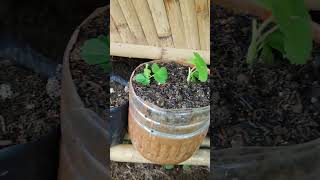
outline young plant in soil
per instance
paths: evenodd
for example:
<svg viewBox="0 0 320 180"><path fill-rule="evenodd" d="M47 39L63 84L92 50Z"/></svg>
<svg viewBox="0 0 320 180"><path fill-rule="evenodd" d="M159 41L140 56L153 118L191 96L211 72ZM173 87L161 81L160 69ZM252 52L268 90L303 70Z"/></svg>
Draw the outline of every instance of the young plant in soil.
<svg viewBox="0 0 320 180"><path fill-rule="evenodd" d="M81 52L80 55L85 62L90 65L99 65L105 72L109 72L111 67L109 60L110 54L109 56L109 51L110 47L109 44L109 39L107 36L101 35L96 38L94 38L87 40L81 48Z"/></svg>
<svg viewBox="0 0 320 180"><path fill-rule="evenodd" d="M194 54L194 58L191 60L191 64L195 65L194 66L191 70L190 66L189 69L187 80L188 84L191 80L191 82L196 82L194 81L198 80L202 82L206 82L208 79L208 69L206 64L204 60L200 55L200 54L195 52Z"/></svg>
<svg viewBox="0 0 320 180"><path fill-rule="evenodd" d="M149 64L139 67L133 77L133 87L137 95L144 100L152 103L162 108L170 109L185 108L195 108L204 107L209 105L209 92L210 94L208 79L208 69L206 64L202 57L198 53L194 53L194 58L189 62L195 66L193 68L188 65L172 62L160 62L157 64L152 64L151 69Z"/></svg>
<svg viewBox="0 0 320 180"><path fill-rule="evenodd" d="M274 50L279 52L293 64L305 64L311 55L312 46L312 42L311 19L303 0L297 0L293 1L289 0L257 0L260 4L267 8L272 12L272 16L267 19L259 26L257 26L257 22L254 18L252 25L252 36L250 45L248 49L246 61L250 64L254 63L256 59L261 58L264 63L274 63L274 56L273 52ZM276 21L276 24L272 23Z"/></svg>
<svg viewBox="0 0 320 180"><path fill-rule="evenodd" d="M144 69L143 73L138 74L135 76L135 80L140 83L144 85L149 85L151 80L151 78L155 78L153 79L159 84L157 85L165 84L168 78L168 73L166 68L165 67L161 67L161 69L158 64L152 64L151 69L150 71L149 66L149 64L146 64ZM150 74L153 73L152 75Z"/></svg>

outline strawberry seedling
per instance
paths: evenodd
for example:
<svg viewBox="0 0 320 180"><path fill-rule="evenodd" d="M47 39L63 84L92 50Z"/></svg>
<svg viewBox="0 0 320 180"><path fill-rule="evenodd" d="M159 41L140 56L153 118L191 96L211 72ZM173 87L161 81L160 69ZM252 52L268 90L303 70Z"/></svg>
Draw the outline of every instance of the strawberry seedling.
<svg viewBox="0 0 320 180"><path fill-rule="evenodd" d="M87 64L92 65L99 65L105 72L109 72L111 67L109 61L109 41L108 37L107 37L103 35L98 36L100 37L90 39L86 41L85 42L83 46L81 47L81 51L80 55L81 57Z"/></svg>
<svg viewBox="0 0 320 180"><path fill-rule="evenodd" d="M151 81L151 78L155 78L153 79L159 84L157 85L165 84L167 79L168 79L168 73L166 68L164 67L159 68L158 64L152 64L151 70L149 69L149 65L147 64L146 63L143 73L140 73L135 76L135 80L141 84L144 85L149 85Z"/></svg>
<svg viewBox="0 0 320 180"><path fill-rule="evenodd" d="M196 65L192 68L189 68L189 74L188 72L187 82L189 83L190 81L193 82L197 80L201 81L202 82L206 82L208 79L208 69L206 64L204 60L199 54L195 52L194 54L194 58L191 60L191 64Z"/></svg>

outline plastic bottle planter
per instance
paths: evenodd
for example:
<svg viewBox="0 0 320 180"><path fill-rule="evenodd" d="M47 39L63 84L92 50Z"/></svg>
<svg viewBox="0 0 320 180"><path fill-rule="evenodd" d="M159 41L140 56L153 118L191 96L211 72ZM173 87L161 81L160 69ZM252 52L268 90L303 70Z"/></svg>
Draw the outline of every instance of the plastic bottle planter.
<svg viewBox="0 0 320 180"><path fill-rule="evenodd" d="M125 135L127 129L128 111L129 102L126 103L118 107L110 108L110 132L112 140L111 141L111 146L117 145L122 143L124 135ZM111 75L110 80L111 80L125 86L128 84L127 81L126 81L119 76L117 75Z"/></svg>
<svg viewBox="0 0 320 180"><path fill-rule="evenodd" d="M142 100L141 98L137 96L132 86L133 76L138 68L145 65L145 63L140 65L131 75L129 87L129 114L128 118L129 132L133 146L140 152L142 156L151 161L158 164L177 164L189 159L199 147L205 137L209 127L210 119L210 106L201 108L179 109L164 109Z"/></svg>

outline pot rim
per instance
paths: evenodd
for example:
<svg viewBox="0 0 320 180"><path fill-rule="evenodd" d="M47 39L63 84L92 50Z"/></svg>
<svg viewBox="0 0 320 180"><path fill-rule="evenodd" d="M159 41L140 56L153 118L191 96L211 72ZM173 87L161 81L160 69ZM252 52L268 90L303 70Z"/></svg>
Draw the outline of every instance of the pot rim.
<svg viewBox="0 0 320 180"><path fill-rule="evenodd" d="M159 111L162 111L176 113L187 112L191 111L204 112L210 111L210 105L202 107L196 108L184 108L172 109L162 108L152 103L145 101L140 97L136 94L132 85L133 77L135 73L138 68L145 65L146 64L154 63L158 62L173 63L190 66L192 66L192 65L185 62L180 61L164 60L153 60L141 64L135 68L130 77L129 84L129 96L131 91L133 94L139 102L140 103L144 104L147 108L152 109Z"/></svg>

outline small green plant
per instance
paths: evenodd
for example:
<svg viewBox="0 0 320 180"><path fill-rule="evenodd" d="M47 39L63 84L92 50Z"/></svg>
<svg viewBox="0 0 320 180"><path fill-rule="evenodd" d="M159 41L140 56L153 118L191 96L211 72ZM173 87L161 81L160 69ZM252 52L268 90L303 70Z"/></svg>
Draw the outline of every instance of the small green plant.
<svg viewBox="0 0 320 180"><path fill-rule="evenodd" d="M311 19L303 0L255 0L272 12L272 16L267 19L258 27L256 20L253 20L252 27L252 36L246 59L247 63L252 64L260 57L266 63L274 63L274 58L273 49L279 52L293 64L305 64L311 55L312 46L312 42Z"/></svg>
<svg viewBox="0 0 320 180"><path fill-rule="evenodd" d="M166 170L170 170L174 169L174 165L163 165L163 166Z"/></svg>
<svg viewBox="0 0 320 180"><path fill-rule="evenodd" d="M109 62L109 49L110 49L108 36L101 35L96 38L94 38L87 40L81 48L80 56L87 64L94 65L99 65L105 72L109 72L111 68L111 66Z"/></svg>
<svg viewBox="0 0 320 180"><path fill-rule="evenodd" d="M189 67L188 75L187 80L188 84L190 81L193 82L197 80L198 80L202 82L206 82L208 79L208 69L206 64L204 60L199 54L195 52L194 55L193 59L191 60L191 64L192 64L195 66L192 68Z"/></svg>
<svg viewBox="0 0 320 180"><path fill-rule="evenodd" d="M140 73L135 76L135 80L143 85L149 85L151 80L151 78L155 78L154 79L159 85L164 84L165 84L168 78L168 73L166 68L164 67L159 67L159 65L154 63L151 67L151 71L149 68L149 64L146 64L144 69L143 73Z"/></svg>

